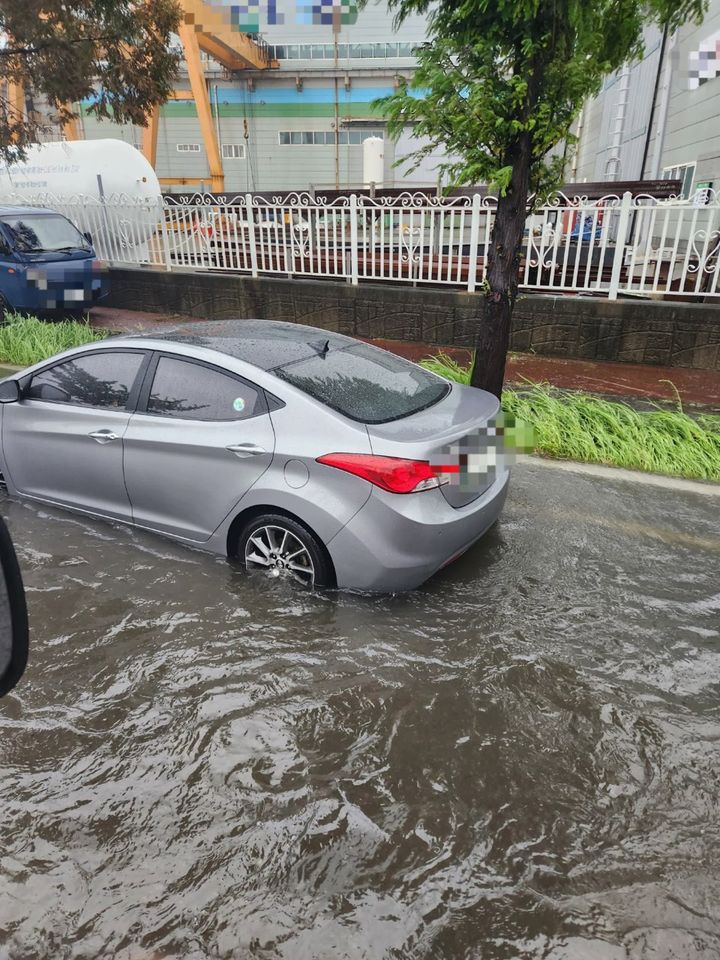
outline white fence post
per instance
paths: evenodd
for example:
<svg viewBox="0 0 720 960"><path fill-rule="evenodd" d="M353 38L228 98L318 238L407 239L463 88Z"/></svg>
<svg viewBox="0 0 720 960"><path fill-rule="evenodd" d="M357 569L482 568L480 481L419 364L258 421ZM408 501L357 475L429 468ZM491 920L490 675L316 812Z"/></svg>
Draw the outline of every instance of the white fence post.
<svg viewBox="0 0 720 960"><path fill-rule="evenodd" d="M248 192L245 196L246 206L246 221L248 233L251 268L251 274L253 278L258 277L258 268L254 217L252 203L252 195Z"/></svg>
<svg viewBox="0 0 720 960"><path fill-rule="evenodd" d="M621 271L625 254L625 245L628 234L628 225L633 199L630 191L623 193L620 209L610 284L608 298L612 300L617 299Z"/></svg>
<svg viewBox="0 0 720 960"><path fill-rule="evenodd" d="M162 252L166 270L170 272L172 267L171 260L171 254L166 219L164 202L161 195L158 202L160 219Z"/></svg>
<svg viewBox="0 0 720 960"><path fill-rule="evenodd" d="M471 215L471 223L467 291L471 293L476 291L478 246L480 225L480 205L481 199L478 193L473 195Z"/></svg>
<svg viewBox="0 0 720 960"><path fill-rule="evenodd" d="M350 221L351 243L350 260L351 258L351 285L358 285L359 274L358 255L358 202L356 194L352 194L350 198Z"/></svg>
<svg viewBox="0 0 720 960"><path fill-rule="evenodd" d="M249 192L232 204L174 203L171 198L143 199L121 195L104 197L38 195L27 198L9 194L2 201L54 208L94 236L98 255L112 263L151 264L171 272L180 266L204 270L237 270L253 276L282 273L343 279L355 286L361 279L450 286L472 293L482 289L488 246L495 216L494 200L478 195L448 198L432 203L421 194L403 193L387 204L369 201L357 194L334 201L297 193L256 202ZM597 293L616 301L622 291L647 296L713 299L720 304L720 193L710 189L693 200L645 198L613 194L595 201L562 195L537 210L528 223L522 289L559 293Z"/></svg>

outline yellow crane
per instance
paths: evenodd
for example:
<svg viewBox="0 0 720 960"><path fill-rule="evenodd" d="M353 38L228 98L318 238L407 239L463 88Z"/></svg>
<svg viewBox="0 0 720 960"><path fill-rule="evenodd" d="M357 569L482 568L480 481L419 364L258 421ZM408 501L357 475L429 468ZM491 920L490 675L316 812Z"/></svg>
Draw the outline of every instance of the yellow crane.
<svg viewBox="0 0 720 960"><path fill-rule="evenodd" d="M203 51L226 68L233 71L248 69L264 70L278 66L277 62L270 59L266 50L255 42L250 35L242 32L232 26L229 20L229 7L220 7L198 0L182 0L183 18L178 30L184 53L192 97L196 106L201 133L207 157L212 191L222 191L224 187L224 172L200 52ZM157 107L149 117L143 136L143 152L151 164L155 167L159 111ZM161 178L161 183L191 182L187 179ZM187 97L187 91L175 91L176 98Z"/></svg>
<svg viewBox="0 0 720 960"><path fill-rule="evenodd" d="M208 161L210 183L212 191L222 191L224 187L224 171L214 123L201 55L202 50L230 71L249 69L264 70L279 66L277 61L270 59L265 48L254 41L251 36L235 28L229 21L229 7L219 7L203 0L181 0L183 15L178 31L184 54L191 91L174 91L174 99L193 99L196 106L201 133ZM152 166L156 165L160 108L156 106L148 116L142 137L142 151ZM63 134L67 140L81 139L76 120L71 120L63 126ZM209 179L203 178L159 178L161 183L196 183ZM24 95L21 87L13 85L12 102L22 109Z"/></svg>

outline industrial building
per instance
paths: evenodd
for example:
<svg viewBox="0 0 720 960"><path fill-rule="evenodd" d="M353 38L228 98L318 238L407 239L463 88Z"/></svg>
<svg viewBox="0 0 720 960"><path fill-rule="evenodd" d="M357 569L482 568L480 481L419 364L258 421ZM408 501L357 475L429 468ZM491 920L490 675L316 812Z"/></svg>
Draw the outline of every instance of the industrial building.
<svg viewBox="0 0 720 960"><path fill-rule="evenodd" d="M586 104L578 121L577 131L579 143L569 171L569 178L582 181L660 179L681 180L683 196L688 198L699 189L720 186L720 0L712 0L702 25L687 24L673 35L663 35L659 30L649 30L646 39L646 52L642 61L628 66L607 78L599 95Z"/></svg>
<svg viewBox="0 0 720 960"><path fill-rule="evenodd" d="M369 4L360 10L349 0L338 5L291 0L264 0L260 3L224 9L234 17L233 29L245 29L267 54L267 65L231 70L217 62L206 50L202 55L213 123L223 169L223 192L235 192L360 186L363 182L362 141L369 136L385 138L384 122L372 102L393 92L400 76L411 77L414 66L414 47L424 39L425 23L421 17L410 18L395 32L392 15L384 4ZM174 99L163 106L159 115L155 168L167 190L210 189L213 185L196 104L186 66ZM407 182L434 184L438 178L430 160L408 178L393 163L409 151L409 135L396 145L386 141L384 156L384 184ZM89 138L120 136L142 149L143 130L98 121L84 111L79 123L80 135Z"/></svg>
<svg viewBox="0 0 720 960"><path fill-rule="evenodd" d="M185 67L174 98L158 112L154 165L166 191L210 190L232 192L361 187L363 183L363 140L370 136L384 138L383 185L437 185L437 157L426 158L414 173L395 161L407 155L413 144L410 131L395 144L386 135L381 112L373 103L395 90L399 77L411 77L415 65L414 50L425 38L425 21L416 15L395 30L392 15L382 2L358 8L353 0L251 0L243 6L211 6L230 32L257 45L264 58L246 61L238 71L220 64L212 43L200 43L210 116L222 170L213 172L191 83L191 72ZM586 104L577 123L578 145L568 152L567 180L585 181L679 178L687 198L699 187L720 185L720 0L712 0L703 25L687 25L672 36L648 29L645 58L607 78L599 95ZM88 138L119 136L143 149L143 129L100 123L83 111L77 134ZM184 0L185 8L206 6L195 0Z"/></svg>

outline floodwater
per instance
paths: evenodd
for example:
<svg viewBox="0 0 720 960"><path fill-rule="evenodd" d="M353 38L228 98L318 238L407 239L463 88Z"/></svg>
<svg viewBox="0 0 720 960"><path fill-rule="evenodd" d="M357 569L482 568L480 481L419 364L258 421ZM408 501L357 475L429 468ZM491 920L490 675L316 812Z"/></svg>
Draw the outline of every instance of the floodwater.
<svg viewBox="0 0 720 960"><path fill-rule="evenodd" d="M574 474L531 463L517 467L504 518L480 545L422 589L408 596L307 595L294 586L249 577L225 561L146 534L25 503L2 500L25 571L34 641L30 668L20 689L0 704L0 956L14 960L261 958L265 960L628 960L720 958L720 498Z"/></svg>

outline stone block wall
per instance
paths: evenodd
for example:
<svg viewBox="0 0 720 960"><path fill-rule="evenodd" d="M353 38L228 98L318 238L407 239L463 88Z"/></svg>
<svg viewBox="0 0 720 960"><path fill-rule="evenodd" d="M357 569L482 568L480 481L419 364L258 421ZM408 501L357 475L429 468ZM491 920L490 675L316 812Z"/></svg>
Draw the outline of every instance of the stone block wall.
<svg viewBox="0 0 720 960"><path fill-rule="evenodd" d="M475 325L482 320L483 296L454 290L369 283L353 287L347 283L267 277L253 278L229 274L118 268L111 270L112 292L103 304L119 308L181 314L206 319L253 317L304 323L360 337L421 342L439 346L473 347ZM510 349L546 356L720 370L720 304L698 304L637 300L609 301L603 298L523 294L516 305Z"/></svg>

